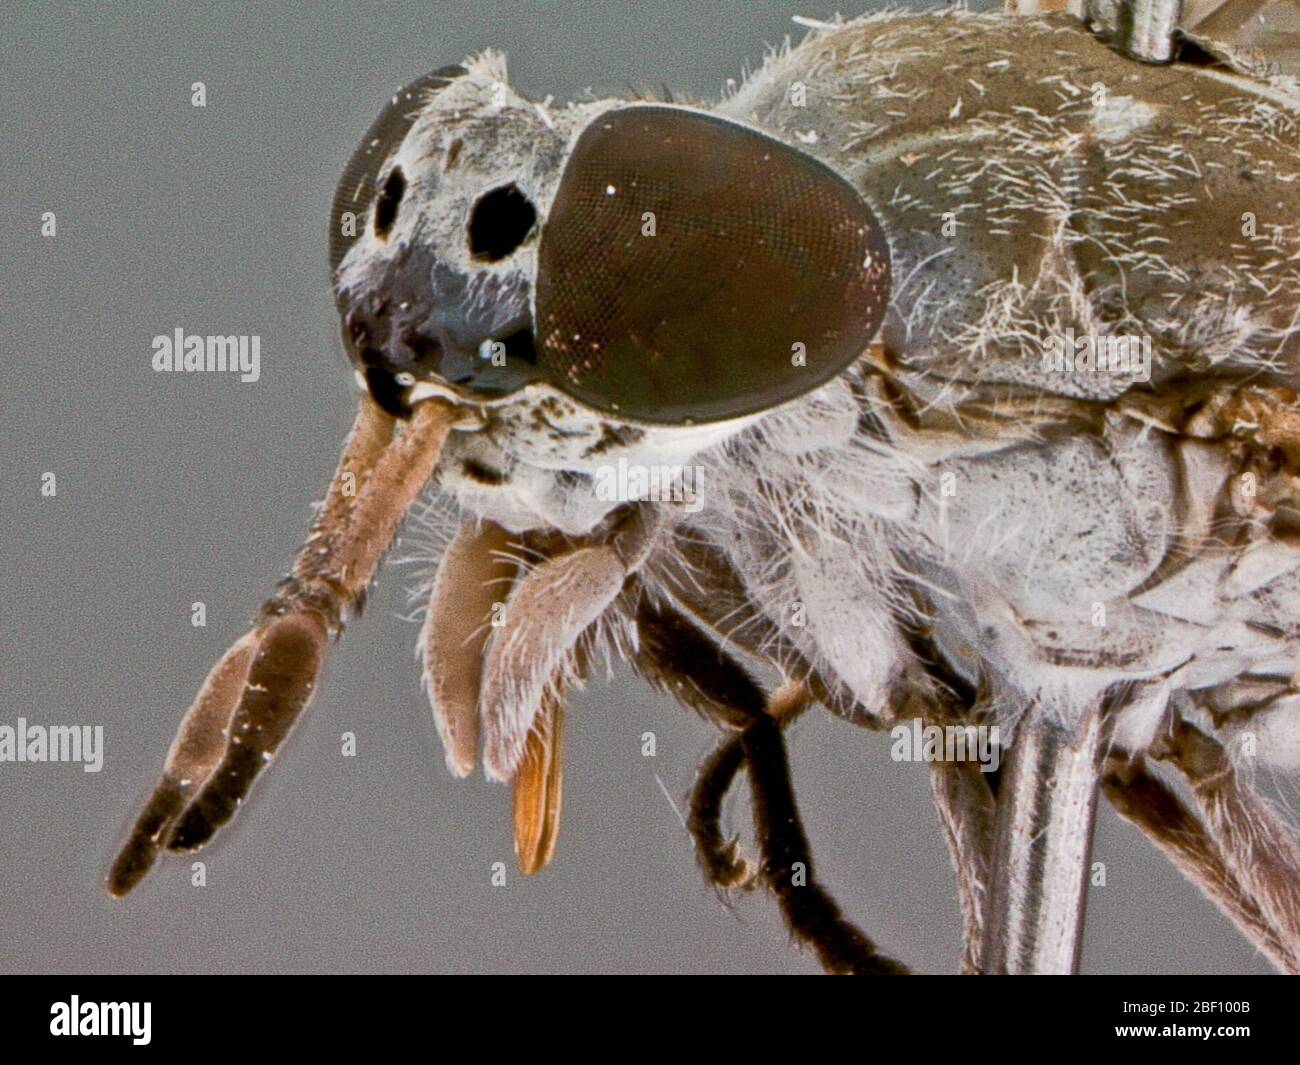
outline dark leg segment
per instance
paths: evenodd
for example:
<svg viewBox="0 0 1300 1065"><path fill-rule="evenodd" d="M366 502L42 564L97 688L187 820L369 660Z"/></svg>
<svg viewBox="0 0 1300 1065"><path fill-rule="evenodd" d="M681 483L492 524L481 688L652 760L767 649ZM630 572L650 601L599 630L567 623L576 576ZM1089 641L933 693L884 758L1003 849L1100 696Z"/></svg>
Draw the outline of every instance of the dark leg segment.
<svg viewBox="0 0 1300 1065"><path fill-rule="evenodd" d="M722 804L745 758L740 735L724 735L699 769L689 800L687 827L692 836L701 868L710 883L721 888L750 887L756 870L740 853L736 839L726 839L721 830Z"/></svg>
<svg viewBox="0 0 1300 1065"><path fill-rule="evenodd" d="M751 787L762 879L775 896L794 939L812 948L829 973L891 976L908 972L901 964L879 954L870 939L844 919L835 901L815 880L808 841L803 830L793 790L780 723L768 710L769 700L745 670L682 613L643 594L637 615L640 645L635 664L646 677L716 723L737 733L725 738L703 764L691 797L689 826L698 846L701 864L712 883L728 886L743 867L732 844L723 840L719 824L721 803L741 764L746 764Z"/></svg>
<svg viewBox="0 0 1300 1065"><path fill-rule="evenodd" d="M763 714L743 732L743 745L753 798L756 831L761 852L763 878L777 898L792 933L815 950L824 968L831 973L857 975L905 975L907 967L878 953L873 942L843 917L836 902L815 880L810 849L797 809L783 738L776 720Z"/></svg>

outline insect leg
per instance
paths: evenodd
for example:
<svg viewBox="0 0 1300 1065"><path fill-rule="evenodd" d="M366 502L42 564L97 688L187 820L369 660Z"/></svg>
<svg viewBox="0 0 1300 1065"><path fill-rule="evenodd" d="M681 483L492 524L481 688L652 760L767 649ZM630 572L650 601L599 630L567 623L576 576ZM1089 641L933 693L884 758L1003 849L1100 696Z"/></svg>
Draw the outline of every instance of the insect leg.
<svg viewBox="0 0 1300 1065"><path fill-rule="evenodd" d="M739 851L737 840L723 838L720 824L722 804L744 762L743 737L741 733L729 732L724 734L698 770L688 803L687 827L692 836L701 868L710 883L725 890L735 888L749 890L758 871ZM775 718L783 729L813 703L806 685L792 681L773 694L765 707L766 712Z"/></svg>
<svg viewBox="0 0 1300 1065"><path fill-rule="evenodd" d="M639 646L634 663L647 678L725 728L737 730L752 791L756 834L760 850L762 879L775 896L793 937L812 948L828 972L867 975L889 975L907 973L906 967L880 954L871 940L846 920L831 896L817 882L791 782L780 721L770 712L769 701L743 668L681 613L642 595L637 614ZM714 752L716 781L724 781L736 771L735 754ZM717 860L716 843L713 839L705 861ZM709 801L722 799L713 784ZM712 811L704 804L711 825Z"/></svg>
<svg viewBox="0 0 1300 1065"><path fill-rule="evenodd" d="M432 586L428 610L420 642L424 681L450 772L464 778L474 769L478 757L480 684L483 654L492 630L493 611L503 606L520 567L506 555L510 539L506 530L490 521L464 524L442 555Z"/></svg>
<svg viewBox="0 0 1300 1065"><path fill-rule="evenodd" d="M502 623L492 630L483 665L479 714L484 734L483 764L488 775L503 782L514 778L545 691L563 677L565 664L573 661L573 651L584 632L604 614L621 592L627 579L642 565L662 520L653 507L632 507L619 516L618 524L597 542L560 550L517 578L504 607Z"/></svg>
<svg viewBox="0 0 1300 1065"><path fill-rule="evenodd" d="M815 882L808 843L799 818L779 723L765 714L743 732L746 761L753 797L755 823L760 845L764 878L776 895L793 934L814 946L823 967L833 973L860 975L906 975L906 966L877 952L875 944L844 918L833 898Z"/></svg>
<svg viewBox="0 0 1300 1065"><path fill-rule="evenodd" d="M933 761L930 766L931 789L941 827L948 846L956 877L963 924L963 948L962 971L969 976L981 972L982 937L989 892L989 864L994 834L994 800L985 776L976 764L968 762Z"/></svg>
<svg viewBox="0 0 1300 1065"><path fill-rule="evenodd" d="M981 972L984 926L989 903L990 869L995 833L996 805L990 777L973 761L937 759L930 762L931 793L956 876L963 931L962 973L975 976ZM947 726L972 726L980 698L980 690L955 671L936 647L931 631L921 625L906 625L902 628L916 661L925 673L924 681L909 686L923 722Z"/></svg>
<svg viewBox="0 0 1300 1065"><path fill-rule="evenodd" d="M327 497L289 576L262 609L258 624L229 651L213 670L182 725L159 784L109 874L107 887L114 895L125 895L147 872L161 849L197 849L230 819L314 693L327 639L340 631L345 611L358 605L407 508L428 481L452 421L451 408L435 400L418 405L406 430L394 442L392 421L365 398Z"/></svg>
<svg viewBox="0 0 1300 1065"><path fill-rule="evenodd" d="M721 828L722 804L744 761L744 751L739 735L731 733L723 735L697 771L696 780L689 797L687 827L693 839L699 865L709 883L724 890L735 888L749 889L758 870L740 853L737 839L724 837Z"/></svg>
<svg viewBox="0 0 1300 1065"><path fill-rule="evenodd" d="M1156 750L1156 756L1171 762L1185 774L1210 835L1238 884L1255 903L1287 953L1294 957L1300 956L1300 847L1290 829L1283 823L1265 801L1240 779L1227 753L1217 741L1188 722L1177 719L1166 742Z"/></svg>
<svg viewBox="0 0 1300 1065"><path fill-rule="evenodd" d="M758 869L739 852L738 841L725 838L720 827L722 804L745 760L740 733L749 715L765 709L765 700L741 667L730 670L718 666L722 652L707 638L691 642L687 648L674 646L672 628L652 622L641 628L635 664L644 677L725 731L698 770L688 803L687 826L694 843L698 862L709 884L723 889L751 887ZM747 706L747 713L736 715L736 706ZM705 657L686 659L685 655L699 653ZM656 633L667 642L655 642Z"/></svg>
<svg viewBox="0 0 1300 1065"><path fill-rule="evenodd" d="M1300 974L1300 958L1285 945L1225 858L1200 817L1166 784L1149 772L1144 758L1130 760L1113 754L1107 762L1101 787L1116 811L1146 835L1194 885L1198 886L1276 967L1291 974Z"/></svg>

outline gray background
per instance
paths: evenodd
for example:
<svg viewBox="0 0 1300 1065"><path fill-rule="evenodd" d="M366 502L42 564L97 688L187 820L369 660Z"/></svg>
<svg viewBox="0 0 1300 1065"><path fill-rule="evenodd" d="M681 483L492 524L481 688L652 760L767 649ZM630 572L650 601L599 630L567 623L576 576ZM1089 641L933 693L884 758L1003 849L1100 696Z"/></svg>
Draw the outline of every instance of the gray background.
<svg viewBox="0 0 1300 1065"><path fill-rule="evenodd" d="M707 727L624 672L576 697L569 716L564 824L556 864L530 881L514 872L507 790L478 778L458 783L444 769L412 654L418 630L402 618L408 574L390 567L366 614L333 653L320 697L236 822L206 854L208 886L190 887L188 860L167 860L125 903L110 900L99 883L207 669L237 636L294 553L334 464L354 404L327 287L325 218L336 175L386 96L401 83L488 45L508 51L515 85L534 98L668 86L707 97L794 28L789 15L828 16L824 3L442 3L164 7L6 3L0 10L0 185L6 247L0 258L3 520L0 542L0 723L103 724L107 765L97 776L73 766L0 764L0 971L641 971L812 972L816 963L790 946L770 899L741 897L730 909L700 881L686 834L655 779L658 773L679 804L712 734ZM795 776L822 878L887 950L925 972L954 971L960 947L953 878L929 802L925 768L890 762L887 741L815 713L793 735ZM1267 971L1224 919L1108 810L1100 819L1096 857L1108 864L1108 885L1091 894L1083 967L1090 972ZM152 373L150 338L174 329L262 335L262 381L251 385L221 375ZM58 238L39 237L42 211L57 211ZM340 734L356 731L360 756L340 757ZM207 110L190 107L192 81L208 85ZM190 627L190 603L208 604L208 627ZM42 472L57 472L58 497L40 497ZM494 861L508 863L508 886L489 886ZM658 757L641 757L640 735L657 733ZM743 828L748 812L738 799L730 820Z"/></svg>

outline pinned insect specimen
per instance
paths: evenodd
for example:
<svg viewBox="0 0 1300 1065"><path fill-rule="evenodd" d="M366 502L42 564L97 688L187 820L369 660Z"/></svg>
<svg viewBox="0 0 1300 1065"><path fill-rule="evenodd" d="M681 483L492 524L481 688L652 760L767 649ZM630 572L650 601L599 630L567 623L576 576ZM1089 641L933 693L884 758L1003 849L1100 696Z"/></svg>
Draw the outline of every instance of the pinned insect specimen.
<svg viewBox="0 0 1300 1065"><path fill-rule="evenodd" d="M602 656L624 661L720 726L724 735L695 782L689 821L704 872L716 885L764 884L795 933L833 972L904 972L846 920L814 876L786 762L782 726L815 703L869 729L910 723L1001 732L1006 764L996 775L960 759L930 764L934 797L957 872L967 972L1070 971L1076 963L1095 796L1103 792L1283 970L1300 971L1300 852L1283 818L1249 784L1254 766L1300 766L1300 413L1300 94L1293 79L1220 37L1179 30L1176 5L1145 1L1077 14L889 14L818 26L718 103L600 100L554 108L519 96L494 52L433 73L393 97L346 168L331 214L331 257L342 328L362 392L358 419L304 549L255 625L214 668L182 726L159 784L108 879L112 893L129 892L163 850L194 850L230 819L314 692L327 643L360 602L407 509L430 481L464 519L433 580L422 642L425 680L451 772L514 781L516 849L527 872L552 860L560 822L564 696ZM742 773L753 791L758 862L752 865L720 830L721 797ZM628 477L622 494L600 491L611 466L648 473L689 466L703 472L697 507L655 490L655 476Z"/></svg>

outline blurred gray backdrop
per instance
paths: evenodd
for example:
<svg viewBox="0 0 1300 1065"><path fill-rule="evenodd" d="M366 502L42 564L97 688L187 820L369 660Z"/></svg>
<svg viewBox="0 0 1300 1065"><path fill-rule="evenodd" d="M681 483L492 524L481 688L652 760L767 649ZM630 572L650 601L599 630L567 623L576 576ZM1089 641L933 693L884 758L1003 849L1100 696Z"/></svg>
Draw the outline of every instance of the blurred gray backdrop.
<svg viewBox="0 0 1300 1065"><path fill-rule="evenodd" d="M755 895L725 906L697 874L689 840L656 775L679 807L712 731L623 671L574 698L568 721L564 823L555 865L529 881L514 871L508 790L478 778L458 783L445 771L413 656L418 629L402 619L409 573L389 567L365 615L334 650L319 697L236 822L206 854L207 886L190 886L190 859L169 859L125 902L108 898L101 879L207 669L239 634L292 557L331 472L355 405L328 288L325 222L336 175L387 95L407 80L489 45L508 52L514 84L534 99L668 87L711 98L787 34L802 35L789 16L830 17L835 5L817 2L446 2L338 4L64 5L7 2L0 9L0 190L6 247L0 259L0 473L2 477L0 723L104 725L105 768L93 775L74 765L0 763L0 971L18 972L220 971L815 972L815 963L790 945L771 900ZM924 972L954 972L960 954L953 875L930 805L925 767L891 762L887 741L816 712L792 734L794 772L821 877L884 949ZM1096 843L1108 884L1091 892L1084 957L1086 972L1267 972L1227 922L1143 842L1104 810ZM151 337L175 329L262 336L262 380L150 371ZM207 108L191 107L191 82L207 84ZM57 237L40 236L42 212L57 213ZM343 732L357 734L357 757L340 756ZM191 626L193 602L207 604L207 627ZM641 756L644 731L657 734L657 757ZM491 865L506 862L507 885L491 887ZM43 473L57 474L57 496L40 495ZM739 798L729 817L743 831L749 811Z"/></svg>

